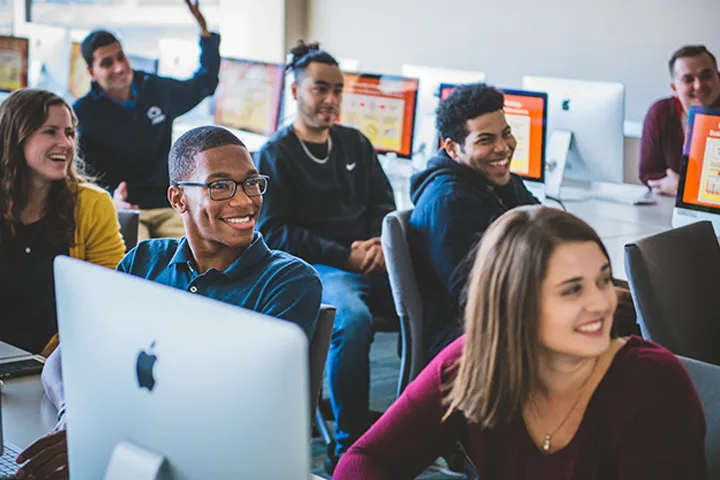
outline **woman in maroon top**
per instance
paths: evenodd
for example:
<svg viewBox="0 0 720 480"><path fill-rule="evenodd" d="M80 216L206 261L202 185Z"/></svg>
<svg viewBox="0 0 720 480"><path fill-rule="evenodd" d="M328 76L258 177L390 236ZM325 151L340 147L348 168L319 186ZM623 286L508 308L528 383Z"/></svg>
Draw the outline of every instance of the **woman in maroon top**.
<svg viewBox="0 0 720 480"><path fill-rule="evenodd" d="M483 236L470 277L465 311L466 334L440 353L373 427L341 459L333 479L413 479L437 458L452 441L461 441L477 469L479 480L581 479L585 480L706 479L706 465L704 449L705 423L701 405L685 369L671 352L637 337L614 338L611 328L617 304L607 252L596 233L585 223L566 212L537 206L512 209L497 220Z"/></svg>

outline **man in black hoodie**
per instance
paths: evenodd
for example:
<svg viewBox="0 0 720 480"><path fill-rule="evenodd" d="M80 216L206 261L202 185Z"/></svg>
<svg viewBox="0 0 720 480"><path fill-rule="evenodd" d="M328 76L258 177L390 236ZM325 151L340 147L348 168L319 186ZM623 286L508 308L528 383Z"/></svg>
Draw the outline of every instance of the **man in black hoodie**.
<svg viewBox="0 0 720 480"><path fill-rule="evenodd" d="M460 311L461 299L470 267L469 256L474 246L492 222L505 212L518 206L540 203L525 187L520 177L510 172L508 167L517 143L503 112L504 95L496 89L481 83L460 86L438 106L436 117L436 127L445 145L428 163L427 169L413 176L411 180L411 196L415 207L411 215L408 238L424 305L425 347L430 359L461 333Z"/></svg>

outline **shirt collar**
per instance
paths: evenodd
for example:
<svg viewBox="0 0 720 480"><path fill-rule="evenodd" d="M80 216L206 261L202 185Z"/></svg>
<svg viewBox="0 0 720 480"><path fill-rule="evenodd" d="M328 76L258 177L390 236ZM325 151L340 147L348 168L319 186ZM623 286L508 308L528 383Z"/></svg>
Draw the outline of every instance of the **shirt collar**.
<svg viewBox="0 0 720 480"><path fill-rule="evenodd" d="M263 238L261 232L255 232L252 243L236 261L223 271L217 272L231 279L235 279L243 277L245 272L253 268L269 254L270 250ZM196 270L193 255L186 237L182 237L170 262L171 265L186 264L193 274Z"/></svg>

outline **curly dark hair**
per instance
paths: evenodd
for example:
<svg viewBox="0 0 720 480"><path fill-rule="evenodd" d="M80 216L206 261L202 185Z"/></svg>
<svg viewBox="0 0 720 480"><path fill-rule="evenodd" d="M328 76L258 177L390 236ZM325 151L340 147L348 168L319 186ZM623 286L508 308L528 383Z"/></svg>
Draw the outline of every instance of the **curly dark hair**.
<svg viewBox="0 0 720 480"><path fill-rule="evenodd" d="M307 44L303 40L299 40L295 47L290 50L290 58L285 69L293 71L294 77L296 82L311 63L320 63L328 65L340 66L335 58L325 51L321 50L317 42Z"/></svg>
<svg viewBox="0 0 720 480"><path fill-rule="evenodd" d="M441 101L436 111L436 127L443 140L450 139L462 146L468 134L467 121L489 113L504 109L504 94L497 89L484 83L462 84L455 88L445 100Z"/></svg>
<svg viewBox="0 0 720 480"><path fill-rule="evenodd" d="M20 213L27 205L30 192L30 170L24 155L25 141L43 125L47 118L50 107L58 105L67 108L71 115L73 127L77 127L77 119L71 108L64 99L50 92L36 89L23 89L13 92L0 106L0 252L15 238ZM48 222L48 240L54 245L74 246L75 212L79 185L88 180L76 170L81 167L81 161L77 158L69 166L64 180L55 182L52 186L45 207L45 217Z"/></svg>

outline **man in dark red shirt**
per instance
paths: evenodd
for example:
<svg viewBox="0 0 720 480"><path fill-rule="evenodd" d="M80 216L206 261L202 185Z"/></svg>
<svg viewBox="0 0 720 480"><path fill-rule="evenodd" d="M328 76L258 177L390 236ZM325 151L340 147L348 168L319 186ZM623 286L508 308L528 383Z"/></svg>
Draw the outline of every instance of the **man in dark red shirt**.
<svg viewBox="0 0 720 480"><path fill-rule="evenodd" d="M674 196L677 192L680 166L689 110L691 106L720 106L720 74L715 56L702 45L683 46L673 54L669 62L669 67L672 81L670 85L674 95L657 101L650 109L645 119L640 149L639 178L657 193Z"/></svg>

